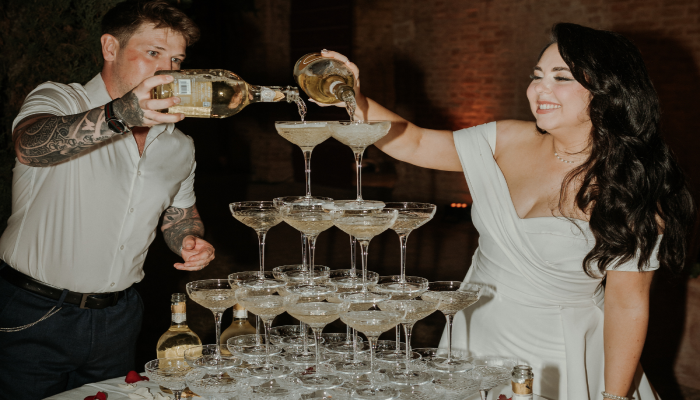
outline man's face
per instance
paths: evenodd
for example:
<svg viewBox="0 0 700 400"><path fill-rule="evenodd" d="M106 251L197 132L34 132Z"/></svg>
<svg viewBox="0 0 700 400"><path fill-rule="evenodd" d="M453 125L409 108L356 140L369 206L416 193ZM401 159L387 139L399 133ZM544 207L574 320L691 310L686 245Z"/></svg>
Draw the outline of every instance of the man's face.
<svg viewBox="0 0 700 400"><path fill-rule="evenodd" d="M153 24L143 24L131 37L126 44L121 44L115 59L114 67L118 96L122 96L134 88L145 79L154 75L157 70L179 70L181 64L185 57L186 41L183 35L166 28L154 29Z"/></svg>

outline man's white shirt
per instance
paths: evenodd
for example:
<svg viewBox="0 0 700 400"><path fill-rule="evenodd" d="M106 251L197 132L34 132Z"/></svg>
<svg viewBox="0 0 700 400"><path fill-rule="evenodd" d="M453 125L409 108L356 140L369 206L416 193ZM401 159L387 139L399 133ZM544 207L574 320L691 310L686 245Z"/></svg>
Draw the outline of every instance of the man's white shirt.
<svg viewBox="0 0 700 400"><path fill-rule="evenodd" d="M167 207L188 208L195 204L194 185L195 163L193 140L170 124L161 124L149 129L142 157L132 134L117 135L62 163L47 167L30 167L16 161L13 171L12 211L7 228L0 238L0 258L19 271L49 285L84 293L112 292L125 289L144 278L142 267L149 247L154 238L160 216ZM22 119L34 114L74 115L102 106L111 100L100 74L85 85L47 82L40 85L29 94L13 124L13 129Z"/></svg>

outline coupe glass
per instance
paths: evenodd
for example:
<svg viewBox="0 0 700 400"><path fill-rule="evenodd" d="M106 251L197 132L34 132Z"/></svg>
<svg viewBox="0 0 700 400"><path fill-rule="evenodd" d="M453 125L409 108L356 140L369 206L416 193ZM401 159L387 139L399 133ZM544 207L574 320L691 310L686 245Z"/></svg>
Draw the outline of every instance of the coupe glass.
<svg viewBox="0 0 700 400"><path fill-rule="evenodd" d="M373 237L383 232L393 225L396 220L398 214L397 210L374 209L367 209L359 208L355 209L343 208L335 208L330 211L334 224L343 231L356 238L360 245L362 253L362 257L363 285L360 293L354 296L355 300L363 302L370 302L374 299L383 297L368 292L367 285L367 265L368 247L370 242Z"/></svg>
<svg viewBox="0 0 700 400"><path fill-rule="evenodd" d="M274 205L272 201L245 201L241 202L231 203L229 206L233 216L238 220L247 226L254 229L258 237L259 247L260 273L264 273L264 261L265 239L266 235L270 228L275 226L280 223L282 219L278 209Z"/></svg>
<svg viewBox="0 0 700 400"><path fill-rule="evenodd" d="M273 199L273 203L278 209L286 204L292 204L296 202L307 202L311 200L326 201L333 201L333 198L314 196L309 197L305 196L286 196L282 197L278 197ZM307 266L307 250L308 244L306 236L303 232L301 232L302 248L302 265Z"/></svg>
<svg viewBox="0 0 700 400"><path fill-rule="evenodd" d="M370 369L369 380L375 383L375 364L374 351L378 337L384 332L394 328L405 316L404 312L377 311L351 311L341 315L341 320L356 330L365 334L371 346L370 355ZM376 384L372 383L365 387L357 388L356 393L357 397L364 398L368 397L385 399L395 397L395 391L387 392L376 385Z"/></svg>
<svg viewBox="0 0 700 400"><path fill-rule="evenodd" d="M324 301L324 296L310 296L303 294L297 294L292 288L292 294L285 297L285 305L288 313L297 319L304 322L311 327L314 334L315 342L315 354L316 366L313 372L307 370L296 375L302 387L313 389L331 389L339 386L343 384L343 379L338 376L331 374L322 374L321 369L320 341L322 331L325 326L339 318L340 314L344 313L348 303L332 303Z"/></svg>
<svg viewBox="0 0 700 400"><path fill-rule="evenodd" d="M303 152L305 163L306 187L306 197L311 197L311 169L310 165L311 155L314 147L327 139L331 136L331 132L328 122L318 121L276 121L275 126L278 133L287 140L299 146Z"/></svg>
<svg viewBox="0 0 700 400"><path fill-rule="evenodd" d="M269 352L270 359L282 353L283 347L271 345L276 340L281 338L270 335L270 346L267 346L267 341L264 335L254 334L248 334L231 337L227 341L227 346L230 352L234 355L240 357L250 364L259 364L264 361Z"/></svg>
<svg viewBox="0 0 700 400"><path fill-rule="evenodd" d="M332 202L313 199L284 204L280 208L280 212L284 221L291 226L306 235L308 244L309 264L309 273L311 280L310 284L313 285L316 240L319 234L333 226L333 222L328 209Z"/></svg>
<svg viewBox="0 0 700 400"><path fill-rule="evenodd" d="M338 296L343 293L355 293L360 292L363 286L362 279L362 272L352 269L339 269L330 271L330 282L336 286L337 290L336 295L327 297L327 301L338 303L342 301ZM360 339L355 330L346 325L346 330L345 341L336 343L331 343L326 346L327 350L332 352L349 354L352 353L354 359L358 350L355 345ZM377 283L379 276L376 272L368 271L366 272L367 285L372 285Z"/></svg>
<svg viewBox="0 0 700 400"><path fill-rule="evenodd" d="M376 285L372 286L372 290L376 292L390 295L392 300L408 300L413 299L419 296L423 293L428 290L428 280L424 278L418 277L395 275L385 276L380 277ZM390 362L397 361L402 362L406 355L399 347L400 339L400 327L396 326L396 345L394 351L381 352L377 354L377 358L381 360Z"/></svg>
<svg viewBox="0 0 700 400"><path fill-rule="evenodd" d="M209 400L227 400L234 396L238 390L246 385L246 376L250 374L246 369L238 368L235 374L231 370L217 374L212 375L202 370L192 370L186 376L186 383L198 396L205 396Z"/></svg>
<svg viewBox="0 0 700 400"><path fill-rule="evenodd" d="M270 363L270 332L272 321L275 317L285 311L284 298L277 294L277 287L273 287L267 286L249 287L244 287L239 289L236 293L236 297L239 303L243 305L246 309L260 317L265 327L265 345L266 353L265 364L260 367L251 368L251 375L257 377L261 377L272 379L288 375L292 371L284 365L274 365ZM284 284L280 280L275 282Z"/></svg>
<svg viewBox="0 0 700 400"><path fill-rule="evenodd" d="M518 364L518 359L512 357L490 356L472 357L474 368L471 372L473 378L478 381L480 394L482 400L486 400L491 389L497 386L510 382L512 369Z"/></svg>
<svg viewBox="0 0 700 400"><path fill-rule="evenodd" d="M478 301L481 295L483 285L470 283L464 284L458 281L438 281L440 282L430 282L428 291L424 293L421 297L426 300L438 303L438 308L445 316L447 321L448 341L448 354L446 359L437 358L433 360L430 365L433 369L444 372L465 372L473 368L473 364L464 360L456 360L452 358L452 331L453 317L457 312L465 309Z"/></svg>
<svg viewBox="0 0 700 400"><path fill-rule="evenodd" d="M413 386L425 384L432 380L432 375L428 373L414 370L412 367L412 360L414 356L411 346L411 337L413 325L418 321L430 315L438 309L439 303L426 300L390 300L377 304L381 310L404 313L404 317L399 321L403 326L406 338L405 363L405 369L400 371L396 370L391 370L388 374L391 382L401 385L409 385ZM420 354L416 354L417 358L420 358Z"/></svg>
<svg viewBox="0 0 700 400"><path fill-rule="evenodd" d="M224 346L215 344L211 345L201 345L191 347L184 352L185 361L193 368L200 369L214 373L218 373L236 367L242 363L241 359L234 355Z"/></svg>
<svg viewBox="0 0 700 400"><path fill-rule="evenodd" d="M225 310L236 304L235 290L226 279L208 279L186 283L186 289L187 293L191 299L202 306L211 310L215 316L216 338L216 344L220 343L221 327L221 318Z"/></svg>
<svg viewBox="0 0 700 400"><path fill-rule="evenodd" d="M362 200L361 173L362 156L365 149L385 136L389 132L391 125L391 121L340 121L329 124L334 138L351 148L354 154L356 163L357 183L357 201Z"/></svg>
<svg viewBox="0 0 700 400"><path fill-rule="evenodd" d="M180 400L182 392L187 386L186 380L186 376L192 369L187 363L184 358L160 358L145 363L145 372L151 382L155 383L172 391L175 396L176 400Z"/></svg>
<svg viewBox="0 0 700 400"><path fill-rule="evenodd" d="M227 276L232 288L246 287L253 286L258 286L261 282L263 283L267 282L268 287L273 287L275 277L273 272L268 271L264 272L256 271L245 271L241 272L233 273ZM256 333L260 333L260 317L256 315ZM278 283L280 287L285 285L282 283Z"/></svg>
<svg viewBox="0 0 700 400"><path fill-rule="evenodd" d="M422 226L432 219L436 211L436 207L434 204L409 202L388 202L384 207L388 209L396 209L398 212L397 220L391 228L397 233L400 240L401 259L401 267L400 274L401 278L400 283L405 283L406 253L407 238L413 230Z"/></svg>

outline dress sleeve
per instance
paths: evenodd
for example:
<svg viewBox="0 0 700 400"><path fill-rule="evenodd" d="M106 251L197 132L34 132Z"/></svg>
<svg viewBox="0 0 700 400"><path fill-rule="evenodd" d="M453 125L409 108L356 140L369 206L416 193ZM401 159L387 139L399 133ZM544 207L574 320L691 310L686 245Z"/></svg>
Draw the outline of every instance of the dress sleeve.
<svg viewBox="0 0 700 400"><path fill-rule="evenodd" d="M611 263L606 269L606 271L620 271L635 272L639 272L638 264L638 257L636 257L631 260L625 263L621 264ZM655 246L650 257L648 265L643 267L643 271L654 271L658 269L660 265L658 258L658 254L659 248L663 235L659 235Z"/></svg>

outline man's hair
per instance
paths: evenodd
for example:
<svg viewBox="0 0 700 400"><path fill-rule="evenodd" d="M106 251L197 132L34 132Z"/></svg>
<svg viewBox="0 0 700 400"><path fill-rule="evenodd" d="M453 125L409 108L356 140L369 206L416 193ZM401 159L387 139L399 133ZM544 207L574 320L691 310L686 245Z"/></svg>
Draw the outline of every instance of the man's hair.
<svg viewBox="0 0 700 400"><path fill-rule="evenodd" d="M120 46L125 46L133 34L144 24L153 24L155 28L167 28L182 35L186 41L188 47L199 39L200 34L199 29L194 22L181 10L171 5L166 0L128 0L118 4L106 13L102 20L102 34L109 34L115 37L119 42Z"/></svg>

